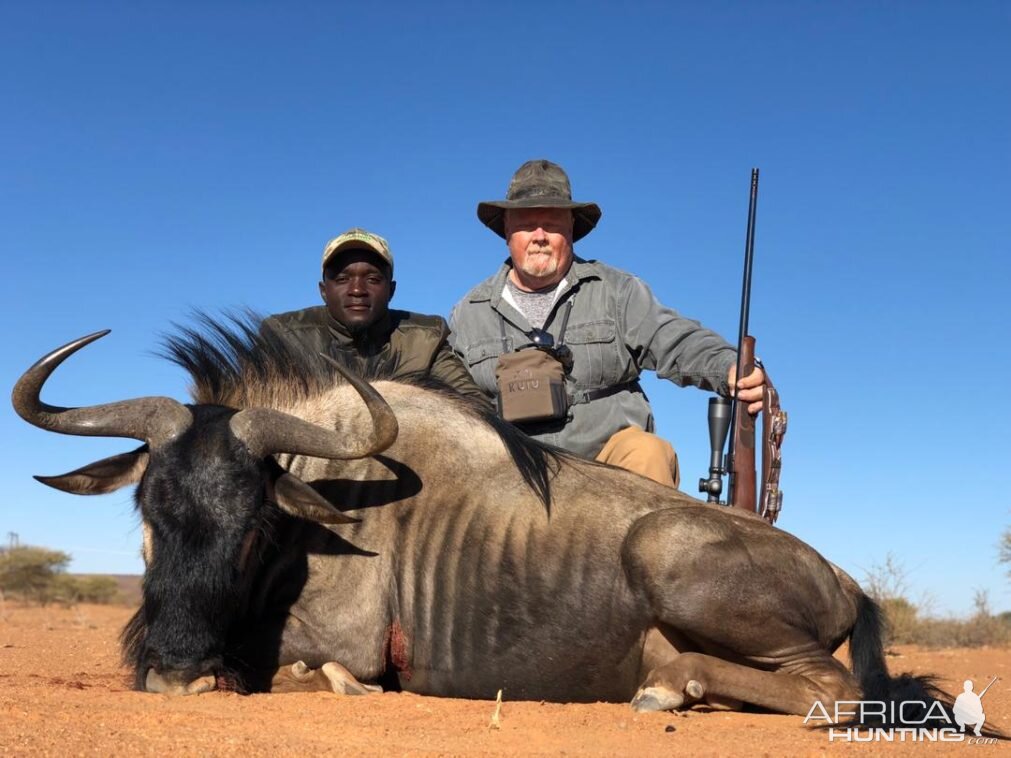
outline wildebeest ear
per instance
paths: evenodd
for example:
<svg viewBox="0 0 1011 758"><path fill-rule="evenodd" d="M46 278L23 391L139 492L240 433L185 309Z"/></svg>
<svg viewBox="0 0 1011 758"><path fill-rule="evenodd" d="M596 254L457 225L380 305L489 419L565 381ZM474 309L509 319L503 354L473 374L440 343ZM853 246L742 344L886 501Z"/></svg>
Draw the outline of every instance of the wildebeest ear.
<svg viewBox="0 0 1011 758"><path fill-rule="evenodd" d="M66 474L53 476L34 476L36 480L46 485L71 494L92 495L109 493L125 486L139 482L145 472L149 459L148 446L144 445L134 451L109 457L92 463Z"/></svg>
<svg viewBox="0 0 1011 758"><path fill-rule="evenodd" d="M342 524L359 523L360 520L347 515L342 512L310 486L297 477L289 473L283 473L274 482L274 499L281 509L293 516L325 524Z"/></svg>

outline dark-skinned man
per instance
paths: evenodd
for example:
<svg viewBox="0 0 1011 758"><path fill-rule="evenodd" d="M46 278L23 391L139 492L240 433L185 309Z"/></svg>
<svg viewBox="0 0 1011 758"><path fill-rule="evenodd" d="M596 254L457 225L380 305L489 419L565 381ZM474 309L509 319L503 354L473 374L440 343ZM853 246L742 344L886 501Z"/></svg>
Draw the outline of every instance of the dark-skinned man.
<svg viewBox="0 0 1011 758"><path fill-rule="evenodd" d="M378 235L356 227L330 240L323 250L319 291L324 305L275 315L263 321L263 328L292 339L310 351L336 356L340 353L352 358L351 365L368 358L391 359L395 369L392 377L429 376L466 395L488 400L474 382L464 365L448 346L448 326L442 317L389 309L388 305L397 288L393 276L393 258L387 241Z"/></svg>

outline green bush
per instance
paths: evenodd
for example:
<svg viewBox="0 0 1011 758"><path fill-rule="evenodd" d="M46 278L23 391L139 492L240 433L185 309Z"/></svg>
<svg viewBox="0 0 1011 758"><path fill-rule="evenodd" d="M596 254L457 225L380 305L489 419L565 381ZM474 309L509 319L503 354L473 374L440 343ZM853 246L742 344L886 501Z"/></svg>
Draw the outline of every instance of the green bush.
<svg viewBox="0 0 1011 758"><path fill-rule="evenodd" d="M0 591L13 596L19 596L24 600L36 600L43 604L49 601L52 590L51 586L55 578L63 572L71 559L70 555L61 551L29 546L18 546L0 550Z"/></svg>
<svg viewBox="0 0 1011 758"><path fill-rule="evenodd" d="M33 601L43 605L56 601L69 606L79 602L100 603L109 603L119 600L120 594L116 580L108 576L72 576L65 573L65 568L71 559L70 555L61 551L29 546L18 546L0 550L0 592L11 597L20 597L24 602Z"/></svg>
<svg viewBox="0 0 1011 758"><path fill-rule="evenodd" d="M75 581L78 599L81 602L105 604L113 602L119 599L119 589L116 580L108 576L87 576L85 577L72 577Z"/></svg>
<svg viewBox="0 0 1011 758"><path fill-rule="evenodd" d="M917 606L903 597L892 597L880 600L879 603L885 618L885 645L900 644L909 641L917 635L917 629L922 623Z"/></svg>

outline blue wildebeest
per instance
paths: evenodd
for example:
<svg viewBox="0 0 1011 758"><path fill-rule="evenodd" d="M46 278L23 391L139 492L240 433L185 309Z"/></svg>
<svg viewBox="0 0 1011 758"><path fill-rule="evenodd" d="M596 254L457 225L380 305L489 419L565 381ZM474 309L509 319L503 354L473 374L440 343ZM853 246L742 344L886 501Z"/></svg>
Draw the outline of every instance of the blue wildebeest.
<svg viewBox="0 0 1011 758"><path fill-rule="evenodd" d="M391 688L441 696L491 698L501 687L510 699L631 701L638 710L678 709L701 701L750 704L779 712L806 714L815 700L883 699L889 689L915 680L887 675L876 608L854 581L803 542L755 517L708 505L630 473L575 458L527 439L469 400L424 383L365 381L258 331L254 322L222 326L209 321L168 340L167 353L192 374L194 404L155 396L84 408L51 407L38 399L43 383L58 364L105 333L80 338L44 357L24 374L12 393L15 410L31 424L65 434L125 437L144 441L139 449L40 481L68 492L94 495L134 483L144 538L143 604L123 634L127 658L135 670L138 690L187 694L223 687L245 690L328 689L349 694ZM853 674L831 655L848 638L853 656Z"/></svg>

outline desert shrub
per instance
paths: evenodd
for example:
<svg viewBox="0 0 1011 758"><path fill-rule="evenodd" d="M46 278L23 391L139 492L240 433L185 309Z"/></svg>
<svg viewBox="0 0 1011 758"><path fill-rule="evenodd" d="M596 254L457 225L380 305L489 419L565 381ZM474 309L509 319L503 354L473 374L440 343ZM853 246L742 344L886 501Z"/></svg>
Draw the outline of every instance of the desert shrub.
<svg viewBox="0 0 1011 758"><path fill-rule="evenodd" d="M975 611L965 622L961 631L961 638L960 645L972 647L986 645L998 645L1011 643L1011 625L1004 619L998 616L994 616L991 611L987 594L983 591L977 589L974 600Z"/></svg>
<svg viewBox="0 0 1011 758"><path fill-rule="evenodd" d="M1011 526L1002 533L998 548L999 552L998 559L1000 563L1008 564L1007 574L1011 579Z"/></svg>
<svg viewBox="0 0 1011 758"><path fill-rule="evenodd" d="M882 564L877 564L869 570L864 584L865 590L881 607L885 620L884 640L886 647L898 644L916 644L928 647L973 647L1011 644L1011 612L993 616L986 593L977 590L974 600L974 612L967 618L935 617L928 613L929 602L925 599L918 604L906 598L908 584L904 568L890 553Z"/></svg>
<svg viewBox="0 0 1011 758"><path fill-rule="evenodd" d="M114 578L107 576L86 576L82 577L75 577L79 602L105 604L117 601L120 595L118 585Z"/></svg>
<svg viewBox="0 0 1011 758"><path fill-rule="evenodd" d="M915 630L919 622L919 607L906 597L908 584L905 570L890 552L882 563L873 565L866 573L863 590L881 607L884 618L884 643L886 647L907 642L915 635Z"/></svg>
<svg viewBox="0 0 1011 758"><path fill-rule="evenodd" d="M0 591L11 596L19 596L24 600L35 600L43 604L51 600L51 586L54 578L62 573L71 559L70 555L61 551L29 546L15 546L0 551Z"/></svg>
<svg viewBox="0 0 1011 758"><path fill-rule="evenodd" d="M17 546L0 550L0 593L10 597L18 597L24 601L33 601L43 605L54 602L70 605L80 602L99 603L110 603L120 599L119 587L115 579L108 576L73 576L65 573L65 568L71 559L70 555L61 551L29 546Z"/></svg>
<svg viewBox="0 0 1011 758"><path fill-rule="evenodd" d="M67 606L76 604L78 601L77 584L77 579L71 575L65 574L58 574L52 577L48 585L40 594L44 594L44 598L39 599L44 604L51 602L59 603Z"/></svg>
<svg viewBox="0 0 1011 758"><path fill-rule="evenodd" d="M919 612L917 606L904 597L883 598L879 603L885 617L885 645L908 642L917 635L917 627L923 622L918 618Z"/></svg>
<svg viewBox="0 0 1011 758"><path fill-rule="evenodd" d="M52 577L48 585L37 593L36 597L42 605L51 602L59 603L66 606L72 606L82 602L87 603L106 604L119 600L119 590L116 580L107 576L76 576L65 574L58 574Z"/></svg>

